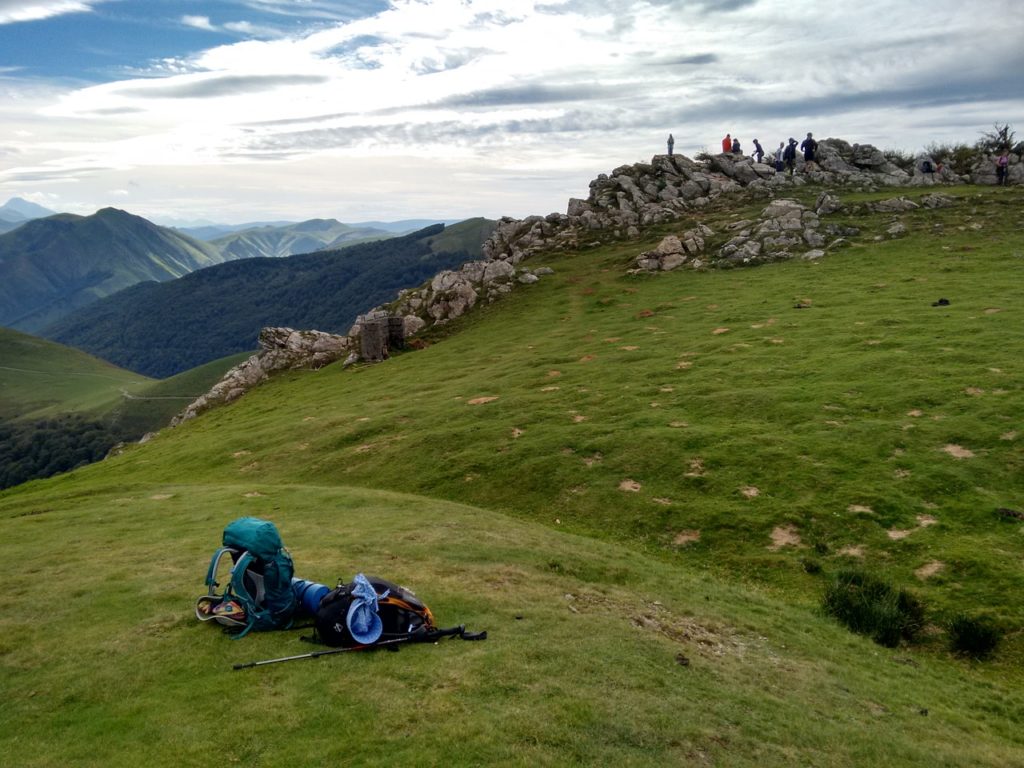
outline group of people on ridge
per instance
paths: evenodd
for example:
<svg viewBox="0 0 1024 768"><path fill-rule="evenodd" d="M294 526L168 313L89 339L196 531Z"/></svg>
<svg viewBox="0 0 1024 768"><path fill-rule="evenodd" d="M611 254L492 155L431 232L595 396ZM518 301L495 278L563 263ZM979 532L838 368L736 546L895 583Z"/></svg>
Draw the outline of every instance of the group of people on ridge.
<svg viewBox="0 0 1024 768"><path fill-rule="evenodd" d="M780 142L778 148L773 152L774 165L777 172L789 171L790 176L794 174L798 147L796 139L790 138L787 142ZM806 137L799 145L799 150L803 153L804 163L815 163L818 144L809 131ZM722 153L742 154L739 140L727 133L722 142ZM757 138L752 141L755 148L751 156L759 163L763 162L765 153Z"/></svg>
<svg viewBox="0 0 1024 768"><path fill-rule="evenodd" d="M773 153L774 165L777 172L788 171L790 176L794 174L798 147L795 138L790 138L788 143L780 142L777 150ZM812 133L808 132L806 137L799 145L799 149L803 154L805 163L815 163L818 144L814 139ZM741 142L727 133L722 140L722 153L738 155L742 154ZM752 156L755 162L762 163L766 154L757 138L753 139L754 149ZM674 136L670 133L667 140L668 156L673 156L674 148Z"/></svg>

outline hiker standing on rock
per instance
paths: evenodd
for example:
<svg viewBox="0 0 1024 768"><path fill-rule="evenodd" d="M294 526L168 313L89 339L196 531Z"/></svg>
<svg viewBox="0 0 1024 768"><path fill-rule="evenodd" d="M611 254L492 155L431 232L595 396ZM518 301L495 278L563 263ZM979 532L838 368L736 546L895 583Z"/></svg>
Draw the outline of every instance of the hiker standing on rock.
<svg viewBox="0 0 1024 768"><path fill-rule="evenodd" d="M763 159L764 155L764 151L758 140L759 139L754 138L753 142L755 149L753 153L753 157L757 163L761 163Z"/></svg>
<svg viewBox="0 0 1024 768"><path fill-rule="evenodd" d="M783 159L785 164L785 168L788 169L790 177L794 176L795 170L795 164L797 148L797 143L795 139L791 137L783 153Z"/></svg>
<svg viewBox="0 0 1024 768"><path fill-rule="evenodd" d="M808 132L805 140L800 145L800 149L803 150L805 163L811 163L815 162L815 155L817 147L817 142L812 138L812 133Z"/></svg>
<svg viewBox="0 0 1024 768"><path fill-rule="evenodd" d="M728 132L722 140L722 151L725 155L732 151L732 141L731 136Z"/></svg>
<svg viewBox="0 0 1024 768"><path fill-rule="evenodd" d="M674 139L671 133L668 135L667 144L668 156L671 157L673 156L674 143Z"/></svg>
<svg viewBox="0 0 1024 768"><path fill-rule="evenodd" d="M775 164L775 171L781 173L784 169L784 162L785 142L780 141L779 148L774 152Z"/></svg>
<svg viewBox="0 0 1024 768"><path fill-rule="evenodd" d="M1004 148L1001 154L996 161L997 181L997 185L1003 186L1008 184L1008 167L1009 163L1008 150Z"/></svg>

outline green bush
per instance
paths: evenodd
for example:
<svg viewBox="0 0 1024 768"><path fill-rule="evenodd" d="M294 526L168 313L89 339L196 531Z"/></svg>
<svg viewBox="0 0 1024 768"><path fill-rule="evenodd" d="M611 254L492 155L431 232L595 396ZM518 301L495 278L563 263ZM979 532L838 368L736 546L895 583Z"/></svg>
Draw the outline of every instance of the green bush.
<svg viewBox="0 0 1024 768"><path fill-rule="evenodd" d="M962 175L969 174L977 157L977 150L965 143L951 144L933 143L925 146L925 152L936 162L948 166L956 173Z"/></svg>
<svg viewBox="0 0 1024 768"><path fill-rule="evenodd" d="M904 170L909 172L913 170L915 163L915 158L913 154L904 150L894 149L887 149L882 152L883 156L890 162Z"/></svg>
<svg viewBox="0 0 1024 768"><path fill-rule="evenodd" d="M916 596L904 589L897 589L882 580L858 570L845 570L838 573L826 590L823 600L823 609L855 632L870 636L875 642L888 647L896 647L901 639L912 642L924 624L924 605Z"/></svg>
<svg viewBox="0 0 1024 768"><path fill-rule="evenodd" d="M991 619L985 616L971 616L963 612L953 617L949 622L947 626L950 648L953 652L978 659L984 659L990 657L1000 642L1002 633L994 624Z"/></svg>

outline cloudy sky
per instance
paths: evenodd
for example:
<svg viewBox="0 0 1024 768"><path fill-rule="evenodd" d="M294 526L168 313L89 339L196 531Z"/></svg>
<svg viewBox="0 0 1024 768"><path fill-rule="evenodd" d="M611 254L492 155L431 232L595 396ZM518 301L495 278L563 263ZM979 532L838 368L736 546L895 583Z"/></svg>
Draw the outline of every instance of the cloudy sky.
<svg viewBox="0 0 1024 768"><path fill-rule="evenodd" d="M716 147L727 130L748 146L756 136L766 148L807 132L914 152L934 141L973 141L996 122L1008 122L1024 135L1024 20L1018 0L861 0L855 3L790 0L264 0L0 0L0 202L17 195L57 210L87 214L110 204L161 222L203 220L224 222L331 217L348 222L375 219L523 216L564 210L569 197L586 197L588 182L600 173L662 153L670 131L683 155Z"/></svg>

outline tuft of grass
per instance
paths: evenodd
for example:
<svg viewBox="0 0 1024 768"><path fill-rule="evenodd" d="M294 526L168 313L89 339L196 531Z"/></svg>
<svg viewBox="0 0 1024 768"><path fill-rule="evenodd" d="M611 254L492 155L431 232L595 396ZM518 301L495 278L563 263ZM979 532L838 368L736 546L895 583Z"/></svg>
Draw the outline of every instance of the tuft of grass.
<svg viewBox="0 0 1024 768"><path fill-rule="evenodd" d="M1001 640L1002 634L991 618L985 615L975 616L960 612L949 621L947 627L950 649L955 653L981 660L990 658L994 653Z"/></svg>
<svg viewBox="0 0 1024 768"><path fill-rule="evenodd" d="M897 589L885 581L859 570L844 570L838 573L825 592L822 604L825 612L838 620L854 632L868 636L883 646L896 647L902 639L908 642L913 641L924 625L924 605L914 594L902 588Z"/></svg>

